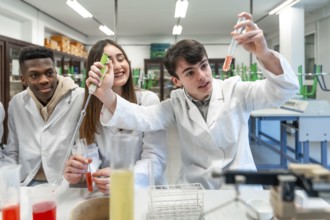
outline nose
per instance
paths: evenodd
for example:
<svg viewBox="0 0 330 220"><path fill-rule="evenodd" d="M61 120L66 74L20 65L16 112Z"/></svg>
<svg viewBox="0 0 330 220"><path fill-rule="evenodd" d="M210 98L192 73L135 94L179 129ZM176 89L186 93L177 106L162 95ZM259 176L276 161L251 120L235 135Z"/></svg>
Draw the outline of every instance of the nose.
<svg viewBox="0 0 330 220"><path fill-rule="evenodd" d="M40 77L39 82L41 84L47 84L49 81L48 77L44 74L43 73Z"/></svg>
<svg viewBox="0 0 330 220"><path fill-rule="evenodd" d="M119 62L115 59L112 60L113 68L115 70L119 68L120 68L120 66Z"/></svg>
<svg viewBox="0 0 330 220"><path fill-rule="evenodd" d="M199 69L198 70L198 75L197 73L198 81L204 81L206 74L203 70Z"/></svg>

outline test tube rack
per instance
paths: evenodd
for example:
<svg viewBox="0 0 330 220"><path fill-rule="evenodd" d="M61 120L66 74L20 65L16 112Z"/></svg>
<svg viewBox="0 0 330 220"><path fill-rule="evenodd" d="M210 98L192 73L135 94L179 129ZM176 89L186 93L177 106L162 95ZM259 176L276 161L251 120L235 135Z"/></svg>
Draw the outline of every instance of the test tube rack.
<svg viewBox="0 0 330 220"><path fill-rule="evenodd" d="M194 183L192 184L166 185L161 185L151 186L149 189L149 200L147 220L163 220L167 219L176 220L198 220L204 211L204 189L202 185L198 183Z"/></svg>

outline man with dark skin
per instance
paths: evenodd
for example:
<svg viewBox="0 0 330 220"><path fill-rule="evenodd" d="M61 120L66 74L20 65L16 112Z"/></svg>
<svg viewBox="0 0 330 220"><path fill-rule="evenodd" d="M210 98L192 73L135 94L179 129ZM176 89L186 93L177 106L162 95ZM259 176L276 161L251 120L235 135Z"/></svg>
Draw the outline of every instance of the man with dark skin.
<svg viewBox="0 0 330 220"><path fill-rule="evenodd" d="M22 49L19 59L21 78L22 83L28 88L19 93L12 98L9 104L8 113L8 125L9 131L8 140L8 144L0 154L0 166L9 163L18 163L22 165L21 174L21 180L24 185L34 185L46 182L55 183L59 177L59 172L64 159L82 107L84 90L78 87L70 77L64 77L57 74L54 63L54 56L53 51L46 48L34 46L30 46Z"/></svg>

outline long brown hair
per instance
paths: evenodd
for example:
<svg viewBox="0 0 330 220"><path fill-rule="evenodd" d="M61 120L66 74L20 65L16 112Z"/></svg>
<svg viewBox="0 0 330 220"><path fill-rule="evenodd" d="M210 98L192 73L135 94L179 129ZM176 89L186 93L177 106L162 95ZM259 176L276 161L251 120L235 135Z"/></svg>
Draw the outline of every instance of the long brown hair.
<svg viewBox="0 0 330 220"><path fill-rule="evenodd" d="M90 70L91 65L100 60L104 50L104 47L108 45L112 45L118 48L123 54L125 58L129 65L129 70L130 72L129 77L126 83L123 87L121 96L125 99L133 103L137 103L137 100L134 87L132 76L131 66L128 58L125 52L122 47L115 42L109 39L104 39L106 40L101 40L96 43L91 49L88 56L87 61L86 72L87 74ZM92 95L88 104L85 117L82 122L80 129L80 138L86 138L87 144L91 144L95 142L95 133L99 133L100 125L101 127L100 120L100 113L102 106L102 102L96 97ZM88 88L86 85L85 88L84 105L86 101L88 96Z"/></svg>

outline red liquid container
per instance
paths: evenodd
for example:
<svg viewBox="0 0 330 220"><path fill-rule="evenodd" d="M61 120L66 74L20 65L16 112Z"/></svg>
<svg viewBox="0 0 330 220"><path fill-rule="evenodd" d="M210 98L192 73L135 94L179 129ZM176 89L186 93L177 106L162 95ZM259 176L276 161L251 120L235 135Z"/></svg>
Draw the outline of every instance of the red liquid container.
<svg viewBox="0 0 330 220"><path fill-rule="evenodd" d="M225 72L229 71L230 67L233 57L231 56L229 56L227 55L224 63L222 68L224 72L225 70Z"/></svg>
<svg viewBox="0 0 330 220"><path fill-rule="evenodd" d="M85 174L87 185L88 191L91 192L93 191L93 186L91 172L86 172Z"/></svg>
<svg viewBox="0 0 330 220"><path fill-rule="evenodd" d="M33 208L33 220L56 220L56 206L55 202L49 202L45 201L47 202L41 202L33 205L32 210Z"/></svg>
<svg viewBox="0 0 330 220"><path fill-rule="evenodd" d="M20 205L18 204L14 205L11 205L6 207L2 209L2 220L20 220Z"/></svg>
<svg viewBox="0 0 330 220"><path fill-rule="evenodd" d="M236 42L235 37L232 37L230 44L228 48L228 50L226 58L222 68L222 70L226 72L230 70L230 66L233 58L234 52L236 48L237 44L237 40ZM241 34L242 34L245 29L245 26L242 26L236 30L235 31L236 33ZM245 21L245 17L239 17L237 23L238 24L244 21Z"/></svg>

